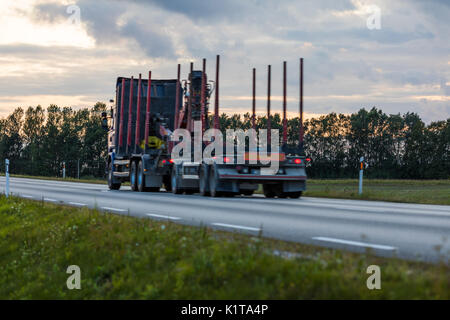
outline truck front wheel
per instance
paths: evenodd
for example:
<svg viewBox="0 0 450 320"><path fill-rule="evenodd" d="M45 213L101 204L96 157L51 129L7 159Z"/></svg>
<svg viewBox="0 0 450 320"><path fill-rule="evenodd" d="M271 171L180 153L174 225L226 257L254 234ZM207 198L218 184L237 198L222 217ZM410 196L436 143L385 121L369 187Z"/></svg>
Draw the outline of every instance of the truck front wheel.
<svg viewBox="0 0 450 320"><path fill-rule="evenodd" d="M142 161L139 161L137 167L137 189L139 192L143 192L147 191L145 185L145 178Z"/></svg>
<svg viewBox="0 0 450 320"><path fill-rule="evenodd" d="M113 173L113 166L112 162L110 162L108 168L108 186L110 190L119 190L121 186L121 185L120 181L119 183L115 182L115 179Z"/></svg>
<svg viewBox="0 0 450 320"><path fill-rule="evenodd" d="M131 163L130 178L130 182L132 191L138 191L137 176L137 163L136 161L132 161Z"/></svg>

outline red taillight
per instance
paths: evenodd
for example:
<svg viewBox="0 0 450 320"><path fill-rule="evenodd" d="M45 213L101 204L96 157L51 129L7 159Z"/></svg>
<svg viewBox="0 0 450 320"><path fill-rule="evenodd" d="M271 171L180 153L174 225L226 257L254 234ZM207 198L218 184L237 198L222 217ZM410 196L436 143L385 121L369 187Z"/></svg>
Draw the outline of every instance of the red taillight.
<svg viewBox="0 0 450 320"><path fill-rule="evenodd" d="M173 164L175 162L173 161L175 160L171 159L168 161Z"/></svg>
<svg viewBox="0 0 450 320"><path fill-rule="evenodd" d="M231 162L231 158L227 157L224 157L224 162L226 163L230 163Z"/></svg>
<svg viewBox="0 0 450 320"><path fill-rule="evenodd" d="M165 159L161 162L164 164L166 164L167 161Z"/></svg>
<svg viewBox="0 0 450 320"><path fill-rule="evenodd" d="M294 160L294 163L297 164L301 164L302 163L301 159L298 158Z"/></svg>
<svg viewBox="0 0 450 320"><path fill-rule="evenodd" d="M311 158L306 158L306 160L307 162L311 162Z"/></svg>

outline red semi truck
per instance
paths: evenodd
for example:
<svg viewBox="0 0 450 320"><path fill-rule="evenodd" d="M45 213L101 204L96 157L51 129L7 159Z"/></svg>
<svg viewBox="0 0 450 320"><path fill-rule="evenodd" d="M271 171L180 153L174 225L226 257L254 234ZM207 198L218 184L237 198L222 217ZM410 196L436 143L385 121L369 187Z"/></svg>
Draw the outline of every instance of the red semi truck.
<svg viewBox="0 0 450 320"><path fill-rule="evenodd" d="M153 80L149 71L149 79L122 78L117 78L115 107L111 111L108 127L108 184L110 189L118 190L123 182L129 181L132 190L158 192L162 187L176 194L185 194L199 193L204 196L219 196L252 195L262 184L265 197L298 198L306 188L306 158L303 151L303 59L300 60L300 126L298 147L288 149L287 142L286 96L286 62L284 63L283 94L283 131L280 149L267 151L263 157L259 145L255 149L248 146L241 148L236 145L231 156L225 152L226 146L215 156L203 157L199 160L191 156L173 156L172 151L179 141L172 141L175 129L186 129L194 141L194 127L200 123L202 135L208 128L208 113L211 97L214 93L214 115L212 127L219 130L219 72L220 56L216 57L216 78L212 85L207 79L205 58L202 70L195 70L192 62L187 80L180 81L181 66L178 65L178 79L160 80ZM271 66L268 70L267 106L268 118L268 141L271 141L270 131L271 83ZM255 84L255 69L253 69L253 98L252 125L255 130L255 111L256 107ZM265 157L277 162L275 172L267 173L268 168L272 166ZM203 142L201 137L201 153L205 150L209 142Z"/></svg>

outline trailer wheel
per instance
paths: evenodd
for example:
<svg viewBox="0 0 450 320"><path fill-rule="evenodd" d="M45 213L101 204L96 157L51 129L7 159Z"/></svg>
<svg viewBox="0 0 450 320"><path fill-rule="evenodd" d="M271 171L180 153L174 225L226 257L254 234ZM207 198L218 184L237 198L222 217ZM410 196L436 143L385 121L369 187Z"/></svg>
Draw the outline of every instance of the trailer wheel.
<svg viewBox="0 0 450 320"><path fill-rule="evenodd" d="M179 187L179 178L177 175L177 170L175 165L172 170L171 179L171 181L172 193L177 194L182 194L183 192L184 191L180 188Z"/></svg>
<svg viewBox="0 0 450 320"><path fill-rule="evenodd" d="M210 194L209 190L207 170L208 167L206 166L202 166L200 167L199 178L199 191L200 195L205 196L209 196Z"/></svg>
<svg viewBox="0 0 450 320"><path fill-rule="evenodd" d="M110 162L108 168L108 186L110 190L119 190L121 186L121 183L114 183L113 168L112 162Z"/></svg>
<svg viewBox="0 0 450 320"><path fill-rule="evenodd" d="M131 163L130 178L130 182L132 191L138 191L138 187L137 180L138 180L137 173L137 163L136 161L132 161Z"/></svg>
<svg viewBox="0 0 450 320"><path fill-rule="evenodd" d="M172 187L171 176L169 175L167 175L163 177L163 183L165 188L167 192L171 192L172 191Z"/></svg>
<svg viewBox="0 0 450 320"><path fill-rule="evenodd" d="M302 191L298 191L300 192L292 192L288 194L290 198L295 199L297 199L301 197L302 195Z"/></svg>
<svg viewBox="0 0 450 320"><path fill-rule="evenodd" d="M145 178L142 161L138 161L137 170L137 189L139 192L143 192L147 191L145 185Z"/></svg>
<svg viewBox="0 0 450 320"><path fill-rule="evenodd" d="M217 190L217 181L216 179L214 166L211 166L211 168L209 176L209 185L210 193L211 197L220 197L222 194L218 191Z"/></svg>
<svg viewBox="0 0 450 320"><path fill-rule="evenodd" d="M263 186L263 191L266 198L274 198L276 195L275 189L274 186L275 185L265 184Z"/></svg>

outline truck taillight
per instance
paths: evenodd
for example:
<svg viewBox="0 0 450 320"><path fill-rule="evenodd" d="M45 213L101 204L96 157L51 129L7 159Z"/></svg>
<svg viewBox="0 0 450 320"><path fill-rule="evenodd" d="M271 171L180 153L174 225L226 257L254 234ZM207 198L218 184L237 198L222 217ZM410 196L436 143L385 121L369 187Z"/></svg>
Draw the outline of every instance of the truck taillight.
<svg viewBox="0 0 450 320"><path fill-rule="evenodd" d="M231 162L231 158L228 157L224 157L224 163L230 163Z"/></svg>
<svg viewBox="0 0 450 320"><path fill-rule="evenodd" d="M311 158L306 158L306 160L307 162L311 162Z"/></svg>
<svg viewBox="0 0 450 320"><path fill-rule="evenodd" d="M302 162L302 160L298 158L294 160L294 163L297 164L301 164Z"/></svg>

